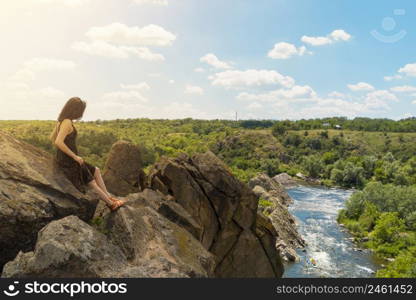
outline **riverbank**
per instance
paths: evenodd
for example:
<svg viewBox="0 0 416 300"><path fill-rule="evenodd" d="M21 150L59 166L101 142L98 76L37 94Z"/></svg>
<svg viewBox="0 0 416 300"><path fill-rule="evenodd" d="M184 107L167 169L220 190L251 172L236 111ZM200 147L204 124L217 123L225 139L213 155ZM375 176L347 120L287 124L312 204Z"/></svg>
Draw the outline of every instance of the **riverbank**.
<svg viewBox="0 0 416 300"><path fill-rule="evenodd" d="M338 225L337 218L338 213L344 206L345 202L353 192L349 190L311 186L307 186L299 186L288 188L288 193L293 200L293 204L289 206L290 213L295 216L298 226L298 230L300 234L306 241L306 247L301 250L296 250L299 257L299 263L286 263L284 277L354 277L358 278L367 277L373 277L376 271L381 267L371 252L365 249L358 249L351 239L352 237L348 232Z"/></svg>
<svg viewBox="0 0 416 300"><path fill-rule="evenodd" d="M368 231L366 234L361 231L357 231L357 221L352 220L342 217L342 214L340 214L337 219L339 226L341 226L345 232L352 236L350 239L356 247L357 251L366 251L371 252L373 256L375 261L379 264L381 269L385 269L389 264L394 262L395 258L390 257L381 255L371 246L369 234ZM376 277L383 277L382 274L376 274Z"/></svg>

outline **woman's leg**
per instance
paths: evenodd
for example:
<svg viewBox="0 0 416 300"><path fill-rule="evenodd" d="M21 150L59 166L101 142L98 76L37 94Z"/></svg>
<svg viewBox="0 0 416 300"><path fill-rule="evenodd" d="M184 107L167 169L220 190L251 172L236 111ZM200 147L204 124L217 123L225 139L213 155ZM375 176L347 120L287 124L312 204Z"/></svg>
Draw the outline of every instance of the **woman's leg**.
<svg viewBox="0 0 416 300"><path fill-rule="evenodd" d="M109 205L112 205L113 203L110 199L106 192L102 190L100 186L97 184L96 180L92 180L92 181L88 183L88 186L92 188L99 194L100 198L104 201Z"/></svg>
<svg viewBox="0 0 416 300"><path fill-rule="evenodd" d="M119 205L121 206L124 205L125 201L120 200L111 196L109 192L107 190L104 182L102 178L101 173L99 168L95 167L95 170L94 175L96 183L100 188L102 192L106 194L107 198L111 201L115 201Z"/></svg>
<svg viewBox="0 0 416 300"><path fill-rule="evenodd" d="M99 186L106 194L109 198L111 196L108 191L103 180L100 170L98 167L95 167L95 169L94 176L96 181Z"/></svg>

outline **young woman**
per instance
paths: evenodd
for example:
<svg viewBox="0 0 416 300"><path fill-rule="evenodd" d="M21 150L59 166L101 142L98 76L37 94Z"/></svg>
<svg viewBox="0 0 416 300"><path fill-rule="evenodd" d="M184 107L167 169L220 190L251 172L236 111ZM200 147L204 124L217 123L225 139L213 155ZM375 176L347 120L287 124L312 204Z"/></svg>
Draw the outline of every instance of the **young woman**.
<svg viewBox="0 0 416 300"><path fill-rule="evenodd" d="M107 206L113 211L124 205L125 202L111 196L107 190L103 180L99 169L84 161L78 154L76 143L77 131L73 124L73 120L77 120L81 119L86 107L86 102L77 97L75 97L68 100L58 117L58 121L50 137L57 149L55 160L66 176L78 190L85 194L87 186L94 189L99 195L102 200L106 202Z"/></svg>

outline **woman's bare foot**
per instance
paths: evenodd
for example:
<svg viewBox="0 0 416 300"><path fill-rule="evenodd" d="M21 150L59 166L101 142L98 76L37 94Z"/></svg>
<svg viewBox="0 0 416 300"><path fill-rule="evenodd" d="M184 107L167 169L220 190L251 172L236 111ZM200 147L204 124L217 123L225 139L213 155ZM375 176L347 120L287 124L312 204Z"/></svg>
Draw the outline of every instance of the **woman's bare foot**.
<svg viewBox="0 0 416 300"><path fill-rule="evenodd" d="M125 201L117 199L117 198L110 196L109 195L109 199L114 203L111 205L109 205L109 208L113 211L117 210L119 208L125 204Z"/></svg>

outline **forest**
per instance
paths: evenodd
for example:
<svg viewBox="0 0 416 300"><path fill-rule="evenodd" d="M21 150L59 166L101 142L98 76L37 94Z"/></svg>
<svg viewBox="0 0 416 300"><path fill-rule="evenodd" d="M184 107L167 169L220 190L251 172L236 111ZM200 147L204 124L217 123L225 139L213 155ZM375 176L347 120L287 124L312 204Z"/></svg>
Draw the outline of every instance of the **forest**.
<svg viewBox="0 0 416 300"><path fill-rule="evenodd" d="M228 120L201 120L187 119L175 120L129 119L105 121L75 122L79 132L78 147L80 154L85 160L102 168L112 143L120 139L128 140L140 146L145 170L162 156L175 156L181 153L191 154L211 150L225 162L239 179L246 182L260 171L272 176L284 172L293 175L300 173L317 180L329 187L353 188L357 190L346 203L346 208L339 213L338 221L346 226L363 245L373 250L376 255L388 262L386 267L376 274L381 277L416 277L416 157L416 118L398 120L358 118L350 120L344 117L293 121L251 120L232 121ZM0 121L0 129L53 154L55 150L49 139L49 135L57 121Z"/></svg>

